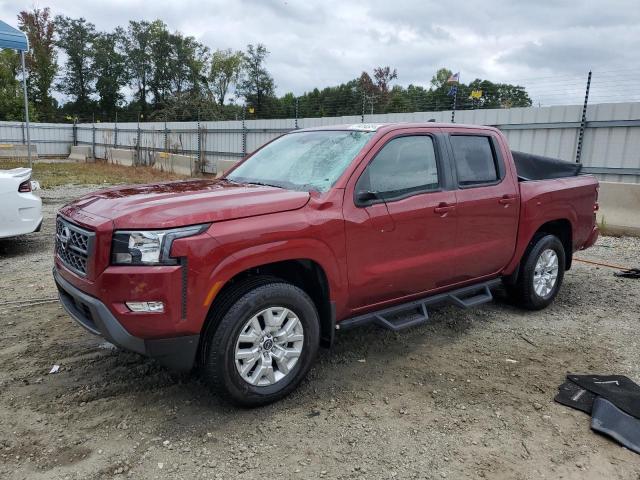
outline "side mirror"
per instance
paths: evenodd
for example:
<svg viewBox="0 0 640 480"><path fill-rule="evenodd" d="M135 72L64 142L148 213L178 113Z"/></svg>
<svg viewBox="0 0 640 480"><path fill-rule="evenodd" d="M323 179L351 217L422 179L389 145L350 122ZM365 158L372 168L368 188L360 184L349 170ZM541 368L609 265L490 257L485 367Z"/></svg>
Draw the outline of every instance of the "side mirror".
<svg viewBox="0 0 640 480"><path fill-rule="evenodd" d="M358 205L361 205L369 203L380 198L378 192L374 191L366 190L361 190L356 193L356 201Z"/></svg>

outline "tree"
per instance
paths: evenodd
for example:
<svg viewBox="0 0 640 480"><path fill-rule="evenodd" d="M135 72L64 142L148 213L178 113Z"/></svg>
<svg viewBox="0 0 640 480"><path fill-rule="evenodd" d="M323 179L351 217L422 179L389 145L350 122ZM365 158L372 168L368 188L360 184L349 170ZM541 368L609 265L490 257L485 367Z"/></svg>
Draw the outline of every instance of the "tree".
<svg viewBox="0 0 640 480"><path fill-rule="evenodd" d="M389 92L389 88L391 81L398 78L397 69L391 70L391 67L387 66L383 67L376 67L373 72L374 74L375 85L382 96L386 98Z"/></svg>
<svg viewBox="0 0 640 480"><path fill-rule="evenodd" d="M23 120L24 116L24 104L22 87L18 78L20 70L20 61L19 54L12 50L4 49L0 51L0 120L4 121L11 120ZM36 120L33 110L30 104L29 112L32 119Z"/></svg>
<svg viewBox="0 0 640 480"><path fill-rule="evenodd" d="M195 94L200 94L207 80L204 72L207 64L208 48L196 41L193 37L184 36L178 32L169 36L172 49L170 64L171 80L171 89L173 93L180 94L183 92L189 92Z"/></svg>
<svg viewBox="0 0 640 480"><path fill-rule="evenodd" d="M147 106L148 86L151 75L151 63L149 59L151 55L152 33L152 23L144 21L130 21L126 32L125 41L125 50L127 53L127 63L132 86L136 89L135 94L137 98L137 103L143 114L147 113Z"/></svg>
<svg viewBox="0 0 640 480"><path fill-rule="evenodd" d="M59 90L73 98L76 108L82 113L87 113L91 95L94 91L93 83L95 78L95 72L93 63L94 55L93 50L96 37L95 26L83 18L74 19L68 17L58 16L54 19L57 32L57 37L56 45L66 54L66 60L63 77L57 86Z"/></svg>
<svg viewBox="0 0 640 480"><path fill-rule="evenodd" d="M29 42L29 50L26 56L26 64L28 75L28 93L41 118L49 120L53 119L55 107L54 101L51 95L51 89L57 70L57 58L54 39L54 22L52 21L49 8L41 9L36 8L32 11L21 11L17 18L21 30L27 35Z"/></svg>
<svg viewBox="0 0 640 480"><path fill-rule="evenodd" d="M153 96L153 100L154 108L157 109L161 107L167 97L171 95L171 87L172 71L171 56L173 52L173 48L171 40L171 35L165 23L159 20L150 23L149 35L150 45L150 56L146 59L150 64L150 68L149 89Z"/></svg>
<svg viewBox="0 0 640 480"><path fill-rule="evenodd" d="M121 90L128 83L129 79L126 63L126 57L123 50L125 33L122 28L117 28L113 33L102 33L96 36L93 49L96 80L95 89L98 94L100 110L113 118L120 103L125 99Z"/></svg>
<svg viewBox="0 0 640 480"><path fill-rule="evenodd" d="M267 70L264 64L265 60L269 53L265 46L261 44L256 45L248 44L243 64L243 73L242 78L237 87L238 93L244 98L246 103L254 107L257 116L264 117L268 115L267 105L273 101L275 86L273 79Z"/></svg>
<svg viewBox="0 0 640 480"><path fill-rule="evenodd" d="M443 88L447 86L448 79L450 78L453 73L452 71L446 68L440 68L431 79L431 85L435 91Z"/></svg>
<svg viewBox="0 0 640 480"><path fill-rule="evenodd" d="M237 85L241 74L244 60L244 56L242 52L234 52L230 49L224 50L216 50L212 56L208 80L211 91L219 105L223 106L227 94L232 85Z"/></svg>

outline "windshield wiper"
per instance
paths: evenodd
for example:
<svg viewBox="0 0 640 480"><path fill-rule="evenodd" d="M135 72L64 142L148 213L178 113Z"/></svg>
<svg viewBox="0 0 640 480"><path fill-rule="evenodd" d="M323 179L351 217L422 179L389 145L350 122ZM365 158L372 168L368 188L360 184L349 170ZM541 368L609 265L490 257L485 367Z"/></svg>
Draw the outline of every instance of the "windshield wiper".
<svg viewBox="0 0 640 480"><path fill-rule="evenodd" d="M252 181L248 182L245 182L245 183L253 185L266 186L268 186L276 188L284 189L284 187L277 185L260 182Z"/></svg>

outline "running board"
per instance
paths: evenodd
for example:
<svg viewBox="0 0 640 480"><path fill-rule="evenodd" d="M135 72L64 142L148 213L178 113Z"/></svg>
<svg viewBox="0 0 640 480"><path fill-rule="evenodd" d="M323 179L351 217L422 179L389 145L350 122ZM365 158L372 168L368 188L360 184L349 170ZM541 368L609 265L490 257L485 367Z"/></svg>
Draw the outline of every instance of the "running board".
<svg viewBox="0 0 640 480"><path fill-rule="evenodd" d="M372 323L381 327L394 331L398 331L426 323L429 319L427 307L437 304L449 303L467 309L492 301L493 297L491 289L501 284L501 279L494 279L489 281L430 296L417 300L350 318L343 320L336 325L336 330L343 330ZM414 314L412 315L401 315L403 314Z"/></svg>

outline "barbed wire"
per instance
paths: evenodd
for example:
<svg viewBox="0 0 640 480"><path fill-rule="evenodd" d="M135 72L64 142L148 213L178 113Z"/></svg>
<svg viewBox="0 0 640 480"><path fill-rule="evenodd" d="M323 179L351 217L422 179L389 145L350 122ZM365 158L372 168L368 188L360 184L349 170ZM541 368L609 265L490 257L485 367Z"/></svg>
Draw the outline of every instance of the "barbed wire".
<svg viewBox="0 0 640 480"><path fill-rule="evenodd" d="M59 110L48 116L46 122L59 123L120 123L194 121L215 121L273 119L287 119L344 116L369 116L373 114L450 111L454 106L452 97L447 95L448 85L435 89L426 81L424 85L403 86L398 90L368 94L356 87L350 89L343 86L319 90L292 97L273 99L263 106L243 106L238 103L221 107L213 104L205 105L201 109L191 106L177 106L174 110L162 109L153 112L154 105L149 106L150 111L144 112L132 105L116 112L99 111L75 113L71 108ZM532 106L583 105L588 72L582 74L533 77L509 81L504 84L477 85L459 84L455 110L475 110L527 106L527 97L518 97L512 92L505 92L505 84L512 86L521 86L527 94ZM590 103L640 102L640 67L618 69L593 70L589 97ZM469 98L474 87L481 90L480 98Z"/></svg>

